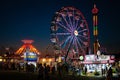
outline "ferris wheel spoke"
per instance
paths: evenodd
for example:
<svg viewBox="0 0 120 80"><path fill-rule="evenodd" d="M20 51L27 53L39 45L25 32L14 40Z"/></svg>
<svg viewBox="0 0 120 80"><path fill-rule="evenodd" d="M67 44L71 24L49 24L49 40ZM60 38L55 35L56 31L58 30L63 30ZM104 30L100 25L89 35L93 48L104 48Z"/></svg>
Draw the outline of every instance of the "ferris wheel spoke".
<svg viewBox="0 0 120 80"><path fill-rule="evenodd" d="M83 45L83 47L86 47L87 43L81 39L79 37L78 40L80 40L80 41Z"/></svg>
<svg viewBox="0 0 120 80"><path fill-rule="evenodd" d="M73 38L75 38L71 36L71 38L68 45L67 49L68 53L71 46L72 43L73 45Z"/></svg>
<svg viewBox="0 0 120 80"><path fill-rule="evenodd" d="M78 30L80 29L80 26L79 26L75 29Z"/></svg>
<svg viewBox="0 0 120 80"><path fill-rule="evenodd" d="M73 27L72 22L70 16L68 16L69 18L69 22L71 26L70 27L71 31L72 29L72 25Z"/></svg>
<svg viewBox="0 0 120 80"><path fill-rule="evenodd" d="M69 22L70 26L69 26L71 30L72 22L70 17L72 16L72 13L68 11L68 8L67 11Z"/></svg>
<svg viewBox="0 0 120 80"><path fill-rule="evenodd" d="M70 41L68 40L72 37L70 36L69 36L63 40L62 41L61 43L60 41L60 46L64 45L67 41Z"/></svg>
<svg viewBox="0 0 120 80"><path fill-rule="evenodd" d="M78 36L84 38L84 39L88 39L88 37L84 36L79 34Z"/></svg>
<svg viewBox="0 0 120 80"><path fill-rule="evenodd" d="M72 34L70 33L56 33L56 35L61 35L64 36Z"/></svg>
<svg viewBox="0 0 120 80"><path fill-rule="evenodd" d="M64 46L62 47L64 48L66 44L67 44L71 37L72 36L68 36L67 38L63 40L60 44L60 46Z"/></svg>
<svg viewBox="0 0 120 80"><path fill-rule="evenodd" d="M78 33L85 32L83 31L87 31L87 29L83 29L83 30L78 31Z"/></svg>
<svg viewBox="0 0 120 80"><path fill-rule="evenodd" d="M79 41L77 37L76 40L78 44L79 45L81 50L84 51L81 44L80 45L81 40Z"/></svg>
<svg viewBox="0 0 120 80"><path fill-rule="evenodd" d="M58 22L58 26L59 24L62 28L66 29L68 32L72 32L69 30L70 29L66 27L62 24Z"/></svg>
<svg viewBox="0 0 120 80"><path fill-rule="evenodd" d="M76 46L78 54L79 52L79 47L78 49L77 38L75 44ZM75 38L76 38L76 37L75 36Z"/></svg>
<svg viewBox="0 0 120 80"><path fill-rule="evenodd" d="M68 22L65 17L66 16L61 15L66 24L66 26L70 28L70 26Z"/></svg>
<svg viewBox="0 0 120 80"><path fill-rule="evenodd" d="M76 48L77 53L79 53L79 49L77 43L77 39L76 38L78 37L75 37L74 43Z"/></svg>
<svg viewBox="0 0 120 80"><path fill-rule="evenodd" d="M76 30L78 25L78 21L77 19L74 30Z"/></svg>
<svg viewBox="0 0 120 80"><path fill-rule="evenodd" d="M73 23L72 28L75 27L75 17L74 8L73 10Z"/></svg>
<svg viewBox="0 0 120 80"><path fill-rule="evenodd" d="M81 29L79 28L84 28L85 27L84 22L84 20L80 20L82 21L78 27L77 30Z"/></svg>

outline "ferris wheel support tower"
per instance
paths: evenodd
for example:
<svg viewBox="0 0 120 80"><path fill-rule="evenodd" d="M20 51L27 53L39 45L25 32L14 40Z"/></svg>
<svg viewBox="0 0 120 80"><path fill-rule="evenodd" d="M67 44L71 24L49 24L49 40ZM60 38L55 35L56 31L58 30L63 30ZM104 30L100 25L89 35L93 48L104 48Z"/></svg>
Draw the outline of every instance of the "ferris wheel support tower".
<svg viewBox="0 0 120 80"><path fill-rule="evenodd" d="M92 9L93 19L93 32L94 38L94 42L93 46L94 54L97 54L98 49L99 51L100 45L98 41L98 9L97 9L95 4L94 3L94 8Z"/></svg>

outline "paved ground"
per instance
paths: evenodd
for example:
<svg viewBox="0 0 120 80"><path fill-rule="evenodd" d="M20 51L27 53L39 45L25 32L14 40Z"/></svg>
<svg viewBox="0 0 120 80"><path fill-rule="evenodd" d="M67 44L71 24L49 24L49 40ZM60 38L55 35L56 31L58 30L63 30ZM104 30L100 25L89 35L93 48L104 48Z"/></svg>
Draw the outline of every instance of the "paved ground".
<svg viewBox="0 0 120 80"><path fill-rule="evenodd" d="M37 80L38 73L37 75L37 73L25 72L11 71L0 71L0 80ZM93 77L95 76L86 76L88 77L84 76L79 76L65 75L61 77L60 77L57 75L50 75L50 80L105 80L105 77L99 76ZM120 80L118 77L115 77L111 80Z"/></svg>

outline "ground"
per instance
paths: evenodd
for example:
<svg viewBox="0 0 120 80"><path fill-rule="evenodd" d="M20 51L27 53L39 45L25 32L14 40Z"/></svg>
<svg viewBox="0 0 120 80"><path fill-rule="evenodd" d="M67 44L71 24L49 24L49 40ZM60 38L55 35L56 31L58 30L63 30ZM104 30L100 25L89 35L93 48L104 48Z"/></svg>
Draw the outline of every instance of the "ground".
<svg viewBox="0 0 120 80"><path fill-rule="evenodd" d="M36 73L29 72L25 72L11 71L0 71L0 80L37 80L38 73L34 72ZM105 80L106 78L105 77L97 76L96 77L90 76L86 76L88 77L84 76L79 76L67 75L67 74L62 77L59 77L59 76L55 74L56 75L50 75L50 80ZM115 77L111 80L120 80L118 77Z"/></svg>

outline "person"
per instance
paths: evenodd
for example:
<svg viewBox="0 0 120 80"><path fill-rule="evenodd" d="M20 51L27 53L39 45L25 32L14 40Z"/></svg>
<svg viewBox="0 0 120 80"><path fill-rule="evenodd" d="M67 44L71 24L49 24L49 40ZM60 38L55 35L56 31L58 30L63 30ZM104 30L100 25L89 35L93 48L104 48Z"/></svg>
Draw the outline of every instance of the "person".
<svg viewBox="0 0 120 80"><path fill-rule="evenodd" d="M21 67L19 62L18 64L18 69L19 73L21 71Z"/></svg>
<svg viewBox="0 0 120 80"><path fill-rule="evenodd" d="M40 65L39 63L38 70L38 80L44 80L44 68L41 63Z"/></svg>
<svg viewBox="0 0 120 80"><path fill-rule="evenodd" d="M120 67L118 65L116 69L119 79L120 77Z"/></svg>
<svg viewBox="0 0 120 80"><path fill-rule="evenodd" d="M55 66L52 66L52 71L51 69L53 75L54 73L55 75Z"/></svg>
<svg viewBox="0 0 120 80"><path fill-rule="evenodd" d="M49 80L50 76L49 78L50 67L48 64L47 67L45 63L44 65L44 68L45 80Z"/></svg>
<svg viewBox="0 0 120 80"><path fill-rule="evenodd" d="M102 72L102 76L105 76L105 71L106 73L105 69L105 65L102 65L101 72Z"/></svg>
<svg viewBox="0 0 120 80"><path fill-rule="evenodd" d="M66 74L67 72L68 74L68 64L65 64L64 68L65 67Z"/></svg>
<svg viewBox="0 0 120 80"><path fill-rule="evenodd" d="M101 68L102 77L104 74L104 70L105 69Z"/></svg>
<svg viewBox="0 0 120 80"><path fill-rule="evenodd" d="M87 73L87 67L85 65L85 76Z"/></svg>
<svg viewBox="0 0 120 80"><path fill-rule="evenodd" d="M106 76L107 79L105 80L112 80L112 75L113 77L112 73L112 69L111 66L107 72L107 78Z"/></svg>
<svg viewBox="0 0 120 80"><path fill-rule="evenodd" d="M57 66L58 73L59 77L58 75L59 79L57 80L62 80L62 64L60 63L58 63L58 68Z"/></svg>

